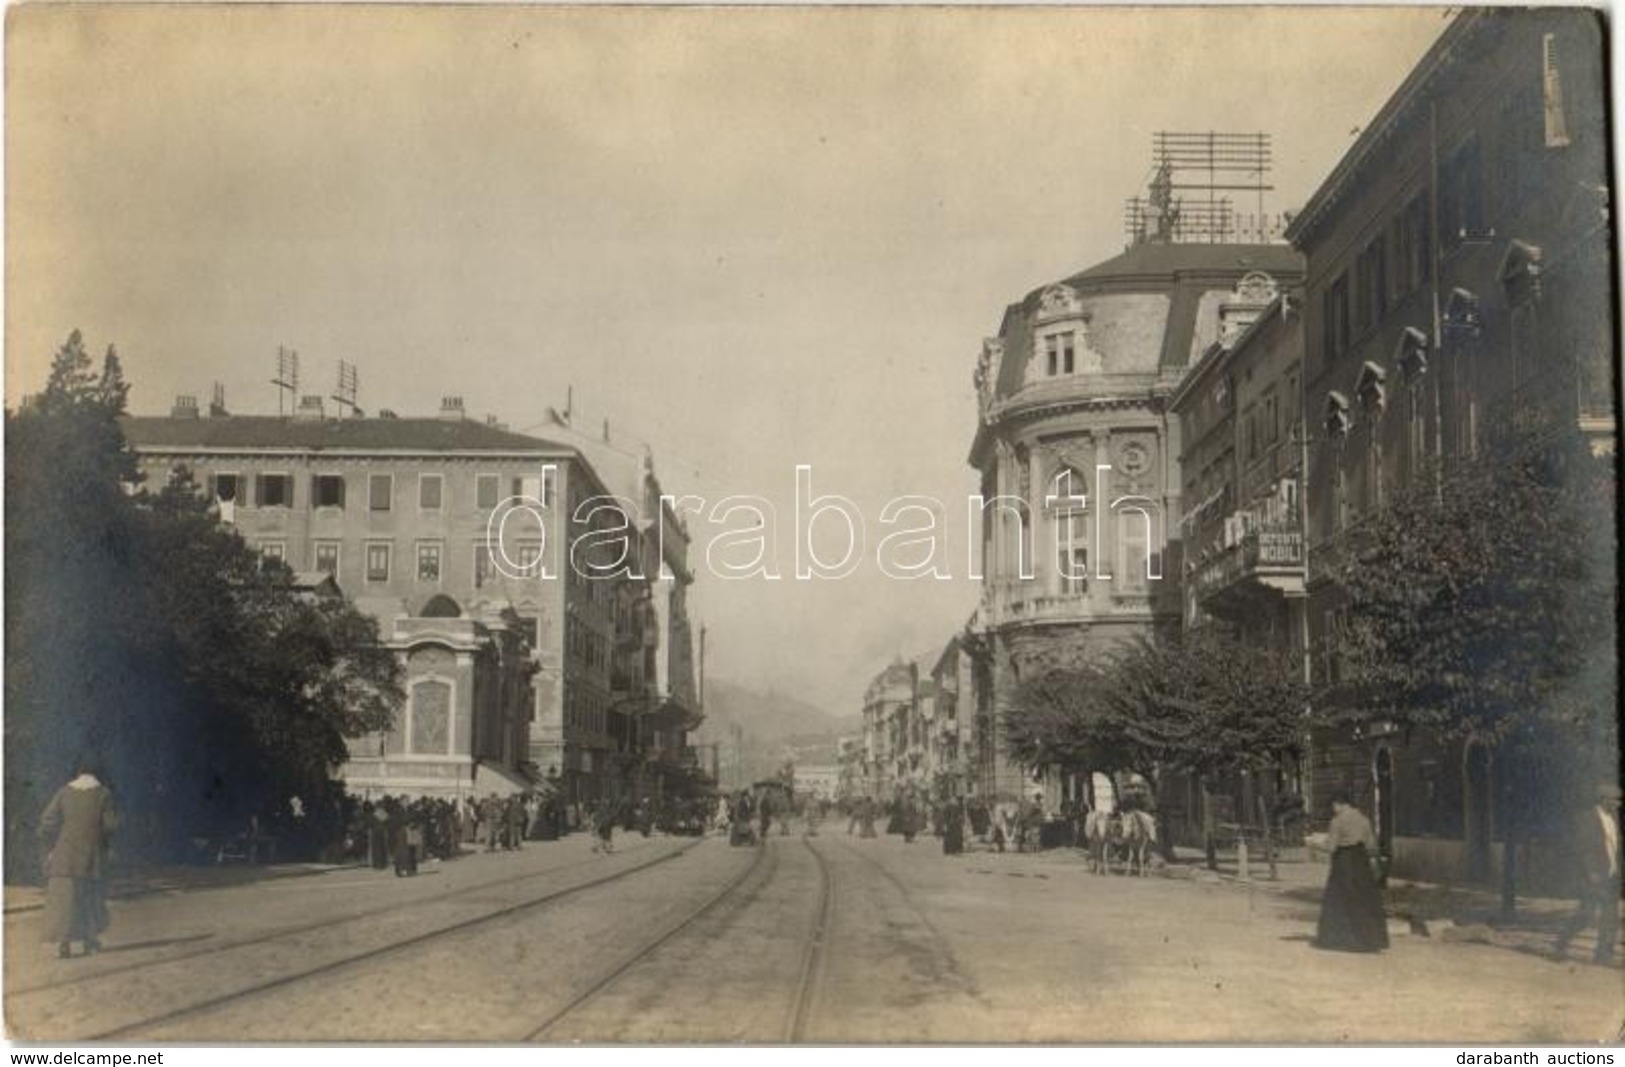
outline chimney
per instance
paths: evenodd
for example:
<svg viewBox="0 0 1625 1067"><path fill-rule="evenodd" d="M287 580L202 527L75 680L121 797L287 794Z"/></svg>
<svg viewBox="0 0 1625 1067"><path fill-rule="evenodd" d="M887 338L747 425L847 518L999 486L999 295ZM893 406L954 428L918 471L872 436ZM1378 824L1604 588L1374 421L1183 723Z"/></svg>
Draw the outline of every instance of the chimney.
<svg viewBox="0 0 1625 1067"><path fill-rule="evenodd" d="M324 418L324 404L323 399L318 393L301 397L299 405L295 413L295 418L301 420L320 420Z"/></svg>
<svg viewBox="0 0 1625 1067"><path fill-rule="evenodd" d="M465 416L463 398L459 396L443 396L440 411L440 418L448 420L462 420Z"/></svg>
<svg viewBox="0 0 1625 1067"><path fill-rule="evenodd" d="M190 395L177 395L171 413L171 418L197 419L199 415L197 397Z"/></svg>
<svg viewBox="0 0 1625 1067"><path fill-rule="evenodd" d="M225 417L229 415L225 402L225 392L223 383L215 382L213 386L213 393L208 413L211 418Z"/></svg>
<svg viewBox="0 0 1625 1067"><path fill-rule="evenodd" d="M491 428L505 431L509 429L508 424L499 420L495 414L489 414L486 419L486 425Z"/></svg>

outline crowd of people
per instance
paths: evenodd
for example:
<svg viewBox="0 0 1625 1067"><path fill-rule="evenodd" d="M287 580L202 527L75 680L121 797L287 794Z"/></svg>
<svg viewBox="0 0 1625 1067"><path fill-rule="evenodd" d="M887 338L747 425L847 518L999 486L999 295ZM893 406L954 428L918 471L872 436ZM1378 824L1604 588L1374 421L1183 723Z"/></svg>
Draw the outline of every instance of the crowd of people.
<svg viewBox="0 0 1625 1067"><path fill-rule="evenodd" d="M550 794L523 794L504 797L494 793L481 798L451 798L387 796L361 801L351 815L344 842L344 859L382 870L393 866L397 876L412 877L424 859L451 859L465 849L488 852L517 851L528 841L550 841L584 829L595 834L595 851L611 851L615 829L649 835L656 831L674 834L703 832L709 802L700 798L642 798L635 801L608 798L569 804Z"/></svg>

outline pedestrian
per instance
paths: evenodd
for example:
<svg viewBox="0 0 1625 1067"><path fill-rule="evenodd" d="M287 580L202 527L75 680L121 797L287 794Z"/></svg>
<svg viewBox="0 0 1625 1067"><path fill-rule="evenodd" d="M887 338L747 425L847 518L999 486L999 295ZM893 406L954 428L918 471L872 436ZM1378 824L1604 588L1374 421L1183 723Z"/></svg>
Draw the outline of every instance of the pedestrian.
<svg viewBox="0 0 1625 1067"><path fill-rule="evenodd" d="M376 804L370 806L367 817L368 827L368 850L371 866L374 870L383 870L389 865L390 859L387 803L389 799L387 795Z"/></svg>
<svg viewBox="0 0 1625 1067"><path fill-rule="evenodd" d="M81 941L86 955L100 951L100 937L110 923L106 905L107 848L119 821L110 790L101 783L89 761L79 761L74 778L55 793L42 814L39 830L40 844L46 852L45 940L56 942L60 958L70 958L72 941Z"/></svg>
<svg viewBox="0 0 1625 1067"><path fill-rule="evenodd" d="M897 816L901 834L906 844L913 844L918 831L918 814L911 794L905 792L899 799Z"/></svg>
<svg viewBox="0 0 1625 1067"><path fill-rule="evenodd" d="M944 802L938 813L938 819L944 855L958 855L964 852L964 833L965 811L963 799L955 797Z"/></svg>
<svg viewBox="0 0 1625 1067"><path fill-rule="evenodd" d="M613 851L613 833L616 813L614 805L607 799L600 799L594 810L594 829L596 834L593 851L610 855Z"/></svg>
<svg viewBox="0 0 1625 1067"><path fill-rule="evenodd" d="M771 828L774 813L775 801L771 794L764 791L759 799L758 813L760 828L760 839L759 843L765 845Z"/></svg>
<svg viewBox="0 0 1625 1067"><path fill-rule="evenodd" d="M1620 835L1618 812L1621 793L1617 785L1605 782L1596 790L1596 802L1580 814L1573 829L1572 843L1579 882L1579 902L1575 912L1559 933L1552 952L1559 958L1566 958L1570 943L1582 930L1594 926L1598 932L1592 960L1600 964L1610 964L1616 951L1621 871Z"/></svg>
<svg viewBox="0 0 1625 1067"><path fill-rule="evenodd" d="M1375 838L1370 820L1355 807L1347 792L1339 791L1332 795L1333 816L1328 827L1327 847L1331 854L1330 869L1324 892L1315 943L1318 948L1345 951L1376 952L1388 947L1388 934L1380 889L1372 869Z"/></svg>

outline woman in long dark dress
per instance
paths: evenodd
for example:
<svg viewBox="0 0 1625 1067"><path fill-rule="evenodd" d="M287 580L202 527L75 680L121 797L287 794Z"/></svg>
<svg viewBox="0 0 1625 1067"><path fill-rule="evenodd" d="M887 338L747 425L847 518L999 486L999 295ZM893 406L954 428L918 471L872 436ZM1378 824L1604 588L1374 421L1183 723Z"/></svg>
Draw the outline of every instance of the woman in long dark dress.
<svg viewBox="0 0 1625 1067"><path fill-rule="evenodd" d="M940 809L939 818L944 855L956 855L964 852L964 834L965 812L963 799L954 798L945 802Z"/></svg>
<svg viewBox="0 0 1625 1067"><path fill-rule="evenodd" d="M1318 948L1348 951L1375 952L1389 947L1387 925L1380 892L1372 868L1375 838L1370 821L1353 805L1347 794L1339 792L1332 799L1333 817L1328 828L1327 846L1331 854L1330 870L1323 897L1315 944Z"/></svg>

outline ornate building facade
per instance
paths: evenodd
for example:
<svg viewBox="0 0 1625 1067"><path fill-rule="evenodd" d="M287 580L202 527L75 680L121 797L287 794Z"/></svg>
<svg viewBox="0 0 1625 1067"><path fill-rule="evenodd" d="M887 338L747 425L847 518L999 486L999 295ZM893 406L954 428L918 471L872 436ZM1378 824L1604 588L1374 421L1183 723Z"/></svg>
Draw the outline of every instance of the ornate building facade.
<svg viewBox="0 0 1625 1067"><path fill-rule="evenodd" d="M975 792L998 799L1025 796L1042 786L1047 807L1080 797L1089 787L1083 774L1068 776L1016 765L1006 752L1002 720L1020 678L1053 666L1089 660L1134 635L1179 624L1177 520L1182 513L1179 425L1168 410L1168 399L1190 368L1211 346L1244 330L1278 292L1301 278L1300 258L1286 246L1267 244L1179 243L1154 234L1111 260L1033 291L1007 308L997 335L986 340L975 372L980 417L968 460L981 477L983 597L967 636L977 664L969 685L977 716Z"/></svg>

